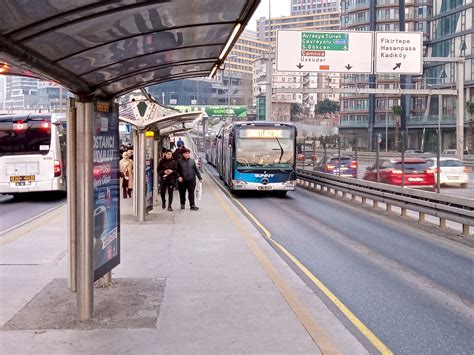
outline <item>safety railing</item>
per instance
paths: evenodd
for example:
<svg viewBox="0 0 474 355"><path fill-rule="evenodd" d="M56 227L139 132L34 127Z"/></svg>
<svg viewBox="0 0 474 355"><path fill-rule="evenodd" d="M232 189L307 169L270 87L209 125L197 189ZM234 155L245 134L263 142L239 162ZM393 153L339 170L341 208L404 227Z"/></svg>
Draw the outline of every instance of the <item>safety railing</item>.
<svg viewBox="0 0 474 355"><path fill-rule="evenodd" d="M298 185L308 189L327 193L342 194L342 198L347 198L348 193L351 197L351 201L356 202L357 197L360 197L363 205L366 205L368 200L372 201L374 207L378 207L378 203L385 203L387 212L392 212L392 206L396 206L400 208L402 217L407 217L407 210L418 212L420 222L425 222L426 214L439 218L439 228L447 228L447 221L459 222L462 226L462 234L466 237L470 235L470 227L474 226L474 200L451 196L437 194L432 192L405 188L367 181L344 177L340 177L318 172L298 169L297 176Z"/></svg>

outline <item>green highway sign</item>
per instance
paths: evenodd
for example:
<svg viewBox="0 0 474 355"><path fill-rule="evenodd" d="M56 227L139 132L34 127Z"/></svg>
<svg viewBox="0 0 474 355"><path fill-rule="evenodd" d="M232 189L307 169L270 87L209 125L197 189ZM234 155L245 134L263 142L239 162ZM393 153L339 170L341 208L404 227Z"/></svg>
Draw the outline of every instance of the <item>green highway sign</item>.
<svg viewBox="0 0 474 355"><path fill-rule="evenodd" d="M205 106L170 106L184 113L187 112L191 112L200 111L207 114L208 117L221 117L230 116L243 118L247 117L247 106L237 106L233 105L229 106L209 106L203 105Z"/></svg>
<svg viewBox="0 0 474 355"><path fill-rule="evenodd" d="M301 32L301 50L314 50L349 51L349 33L341 33L319 32Z"/></svg>

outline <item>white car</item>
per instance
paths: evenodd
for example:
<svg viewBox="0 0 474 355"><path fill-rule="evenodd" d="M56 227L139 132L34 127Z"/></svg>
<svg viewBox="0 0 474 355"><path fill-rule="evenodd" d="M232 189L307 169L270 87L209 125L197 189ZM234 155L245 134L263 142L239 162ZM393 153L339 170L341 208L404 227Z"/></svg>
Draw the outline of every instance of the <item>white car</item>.
<svg viewBox="0 0 474 355"><path fill-rule="evenodd" d="M466 188L469 182L468 169L464 165L462 161L456 158L452 157L440 157L440 185L459 185ZM429 167L435 172L434 177L435 175L435 182L437 178L437 158L428 158L427 161Z"/></svg>

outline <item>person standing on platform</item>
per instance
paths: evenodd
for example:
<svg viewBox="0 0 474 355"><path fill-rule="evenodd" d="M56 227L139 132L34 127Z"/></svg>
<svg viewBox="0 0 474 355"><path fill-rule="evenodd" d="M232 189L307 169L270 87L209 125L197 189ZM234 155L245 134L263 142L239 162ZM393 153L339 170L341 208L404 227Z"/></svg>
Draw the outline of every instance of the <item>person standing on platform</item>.
<svg viewBox="0 0 474 355"><path fill-rule="evenodd" d="M177 169L179 193L180 195L181 209L185 209L186 195L186 190L188 193L188 197L190 204L190 209L196 212L199 208L195 205L195 197L196 177L202 182L202 177L197 167L194 159L190 158L190 150L185 148L183 151L183 157L177 161Z"/></svg>
<svg viewBox="0 0 474 355"><path fill-rule="evenodd" d="M165 209L166 207L166 192L168 192L168 211L173 211L172 205L173 199L173 192L176 185L176 162L173 158L172 152L170 149L166 150L164 158L160 162L157 169L160 180L160 191L162 202L162 208Z"/></svg>
<svg viewBox="0 0 474 355"><path fill-rule="evenodd" d="M186 149L183 141L178 141L177 146L177 147L174 152L173 155L174 160L178 161L178 160L182 158L183 151Z"/></svg>
<svg viewBox="0 0 474 355"><path fill-rule="evenodd" d="M131 195L133 188L133 162L130 160L127 152L123 152L122 157L123 157L120 161L120 166L119 164L120 172L120 176L122 179L122 185L121 183L123 194L123 198L131 197Z"/></svg>

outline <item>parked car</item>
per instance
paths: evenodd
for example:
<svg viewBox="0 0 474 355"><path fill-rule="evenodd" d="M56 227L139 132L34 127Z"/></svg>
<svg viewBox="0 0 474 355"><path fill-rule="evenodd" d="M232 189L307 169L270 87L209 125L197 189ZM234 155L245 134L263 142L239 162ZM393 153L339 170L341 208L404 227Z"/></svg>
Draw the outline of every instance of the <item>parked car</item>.
<svg viewBox="0 0 474 355"><path fill-rule="evenodd" d="M457 149L445 149L447 150L443 150L441 154L443 155L452 156L457 156ZM469 155L470 153L467 149L462 153L465 155Z"/></svg>
<svg viewBox="0 0 474 355"><path fill-rule="evenodd" d="M435 187L435 180L433 171L425 160L420 158L407 158L405 161L405 167L404 171L405 175L405 187L428 189L433 191ZM380 159L378 167L375 165L367 167L363 179L370 181L377 181L377 169L379 172L379 182L398 186L402 186L402 163L401 159L397 158L395 159Z"/></svg>
<svg viewBox="0 0 474 355"><path fill-rule="evenodd" d="M337 155L329 155L325 161L323 157L315 167L315 171L323 172L334 175L339 175L339 168L340 170L340 176L351 177L357 178L358 163L353 156L345 155L341 155L340 163Z"/></svg>
<svg viewBox="0 0 474 355"><path fill-rule="evenodd" d="M450 157L440 157L440 185L459 185L466 188L469 182L468 168L465 167L462 161L456 158ZM428 158L427 161L428 166L432 169L435 177L435 183L437 180L437 171L438 173L437 158Z"/></svg>

